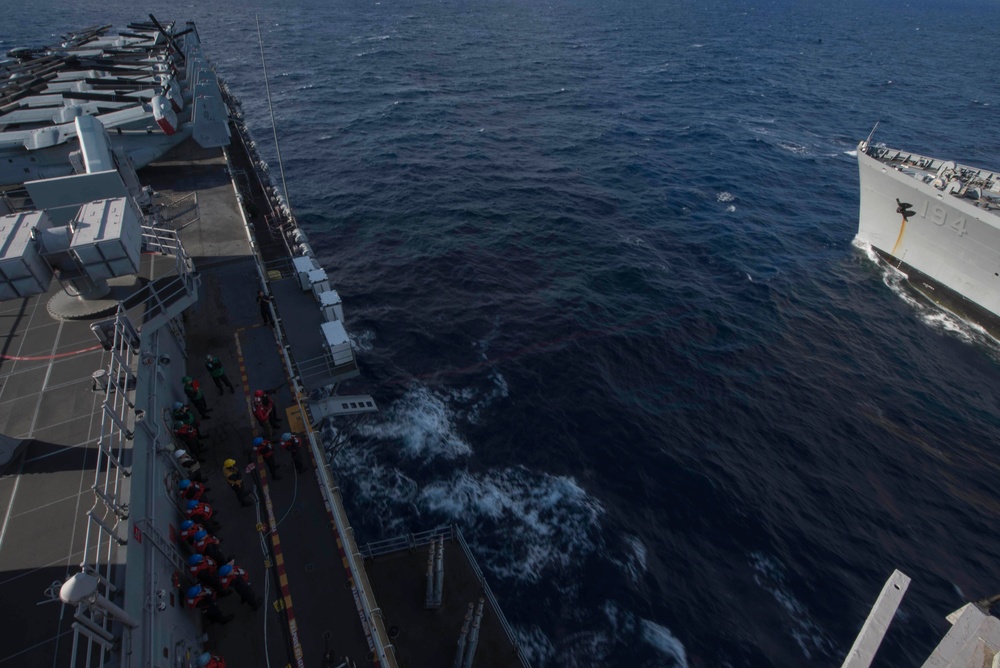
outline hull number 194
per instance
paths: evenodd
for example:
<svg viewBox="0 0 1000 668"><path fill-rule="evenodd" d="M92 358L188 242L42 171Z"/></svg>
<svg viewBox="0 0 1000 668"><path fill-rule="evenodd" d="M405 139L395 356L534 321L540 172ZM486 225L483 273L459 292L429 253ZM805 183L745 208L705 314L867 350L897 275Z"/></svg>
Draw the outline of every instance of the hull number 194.
<svg viewBox="0 0 1000 668"><path fill-rule="evenodd" d="M922 210L919 212L922 217L940 227L948 226L961 237L967 235L967 227L966 218L953 212L951 217L948 216L948 211L943 205L937 204L930 206L930 201L926 200L923 203Z"/></svg>

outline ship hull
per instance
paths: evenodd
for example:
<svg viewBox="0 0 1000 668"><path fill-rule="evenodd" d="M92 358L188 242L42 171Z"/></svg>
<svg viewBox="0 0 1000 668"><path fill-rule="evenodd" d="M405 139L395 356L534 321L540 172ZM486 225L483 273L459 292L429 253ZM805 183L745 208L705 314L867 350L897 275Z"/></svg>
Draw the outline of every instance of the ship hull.
<svg viewBox="0 0 1000 668"><path fill-rule="evenodd" d="M858 151L860 186L860 204L858 241L869 244L883 260L907 275L910 285L939 305L984 328L994 337L1000 338L1000 229L996 214L977 205L977 201L951 194L932 178L946 163L916 156L902 163L903 168L867 154L862 143ZM923 169L916 168L918 158L925 161Z"/></svg>

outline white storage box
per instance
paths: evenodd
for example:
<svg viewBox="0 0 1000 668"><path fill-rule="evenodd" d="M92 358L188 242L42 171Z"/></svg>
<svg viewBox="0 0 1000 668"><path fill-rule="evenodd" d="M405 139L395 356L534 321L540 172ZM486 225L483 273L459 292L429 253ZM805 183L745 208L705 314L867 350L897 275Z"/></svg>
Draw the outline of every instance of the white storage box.
<svg viewBox="0 0 1000 668"><path fill-rule="evenodd" d="M299 281L300 286L303 292L307 292L311 290L312 286L309 280L309 273L318 268L314 260L310 257L303 256L293 258L293 266Z"/></svg>
<svg viewBox="0 0 1000 668"><path fill-rule="evenodd" d="M142 231L140 215L129 199L121 198L95 201L82 205L73 222L74 233L70 245L70 250L76 257L88 277L96 281L138 273Z"/></svg>
<svg viewBox="0 0 1000 668"><path fill-rule="evenodd" d="M343 321L344 317L343 312L342 301L337 291L333 289L320 293L320 304L326 321L330 322L335 321Z"/></svg>
<svg viewBox="0 0 1000 668"><path fill-rule="evenodd" d="M318 302L320 298L319 295L324 292L331 290L326 271L322 267L309 272L309 279L314 296L314 297Z"/></svg>
<svg viewBox="0 0 1000 668"><path fill-rule="evenodd" d="M53 275L50 267L41 256L38 245L32 241L32 230L37 227L41 231L52 226L46 213L42 211L12 214L0 217L0 281L0 300L4 300L41 294L47 291Z"/></svg>
<svg viewBox="0 0 1000 668"><path fill-rule="evenodd" d="M324 323L320 326L324 337L325 345L333 360L333 364L336 366L352 363L354 359L350 341L345 329L341 321L334 321Z"/></svg>

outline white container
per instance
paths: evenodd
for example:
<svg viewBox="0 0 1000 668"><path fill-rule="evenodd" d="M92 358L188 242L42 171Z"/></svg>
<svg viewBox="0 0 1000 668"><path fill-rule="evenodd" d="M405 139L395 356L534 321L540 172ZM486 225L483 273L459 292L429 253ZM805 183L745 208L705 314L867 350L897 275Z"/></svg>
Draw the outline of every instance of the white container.
<svg viewBox="0 0 1000 668"><path fill-rule="evenodd" d="M293 257L293 266L297 276L301 288L303 292L307 292L311 290L312 286L309 280L309 273L318 267L313 259L309 257Z"/></svg>
<svg viewBox="0 0 1000 668"><path fill-rule="evenodd" d="M38 244L32 241L32 230L37 227L41 231L49 228L51 224L47 214L43 211L12 214L0 217L0 300L4 300L46 293L54 272L41 256Z"/></svg>
<svg viewBox="0 0 1000 668"><path fill-rule="evenodd" d="M319 296L321 293L331 290L326 271L322 267L309 272L309 279L314 297L318 302L320 298Z"/></svg>
<svg viewBox="0 0 1000 668"><path fill-rule="evenodd" d="M325 320L329 322L336 321L343 321L344 317L342 304L342 300L336 290L330 290L320 293L320 305L324 315Z"/></svg>
<svg viewBox="0 0 1000 668"><path fill-rule="evenodd" d="M354 357L349 338L341 321L324 322L321 326L326 348L329 352L332 358L334 366L340 366L354 362Z"/></svg>
<svg viewBox="0 0 1000 668"><path fill-rule="evenodd" d="M69 249L76 257L81 268L89 278L96 281L138 273L142 231L140 215L130 200L122 198L93 201L81 206L72 224L74 232Z"/></svg>

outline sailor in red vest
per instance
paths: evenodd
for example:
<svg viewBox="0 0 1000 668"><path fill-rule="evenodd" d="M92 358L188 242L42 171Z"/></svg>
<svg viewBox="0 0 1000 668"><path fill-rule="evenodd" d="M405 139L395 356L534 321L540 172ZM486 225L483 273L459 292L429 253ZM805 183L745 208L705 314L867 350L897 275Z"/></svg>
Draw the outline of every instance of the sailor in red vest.
<svg viewBox="0 0 1000 668"><path fill-rule="evenodd" d="M174 433L184 448L199 455L204 453L204 448L200 440L202 437L198 429L193 424L189 425L177 420L174 424Z"/></svg>
<svg viewBox="0 0 1000 668"><path fill-rule="evenodd" d="M206 619L213 622L224 624L233 619L233 614L224 615L218 606L215 594L210 590L200 585L195 585L187 589L185 603L191 608L201 609Z"/></svg>
<svg viewBox="0 0 1000 668"><path fill-rule="evenodd" d="M196 664L198 668L226 668L226 664L225 660L217 655L213 655L207 652L199 656Z"/></svg>
<svg viewBox="0 0 1000 668"><path fill-rule="evenodd" d="M280 420L278 416L276 407L270 396L276 392L273 390L257 390L254 392L253 405L253 412L254 416L260 424L265 433L269 436L273 433L272 429L280 426Z"/></svg>
<svg viewBox="0 0 1000 668"><path fill-rule="evenodd" d="M280 467L276 462L274 456L274 447L269 441L261 437L256 437L253 441L253 445L256 453L260 455L263 459L274 480L279 480L281 477L277 472Z"/></svg>
<svg viewBox="0 0 1000 668"><path fill-rule="evenodd" d="M248 575L244 569L234 564L225 564L218 568L217 575L222 584L223 588L227 591L235 590L240 595L242 602L250 606L253 610L257 610L262 603L262 599L256 596L250 585Z"/></svg>
<svg viewBox="0 0 1000 668"><path fill-rule="evenodd" d="M304 472L306 468L303 457L301 440L295 435L286 432L281 437L279 444L284 449L291 455L296 471L300 472Z"/></svg>
<svg viewBox="0 0 1000 668"><path fill-rule="evenodd" d="M209 557L199 554L194 554L189 556L188 561L190 574L195 581L202 585L210 587L218 594L225 595L225 589L221 581L218 576L218 567L216 562Z"/></svg>
<svg viewBox="0 0 1000 668"><path fill-rule="evenodd" d="M223 553L220 548L221 540L210 534L203 528L193 535L191 542L192 547L196 553L209 557L219 564L228 562L230 560Z"/></svg>
<svg viewBox="0 0 1000 668"><path fill-rule="evenodd" d="M178 482L178 493L183 503L189 500L195 500L209 502L211 501L204 493L210 489L201 483L187 479L183 479Z"/></svg>
<svg viewBox="0 0 1000 668"><path fill-rule="evenodd" d="M209 504L192 499L187 502L185 508L186 517L198 523L202 524L211 531L216 531L220 528L217 521L213 519L214 512L212 508Z"/></svg>
<svg viewBox="0 0 1000 668"><path fill-rule="evenodd" d="M180 538L190 546L193 546L194 542L194 535L205 529L202 525L197 523L189 519L183 521L180 525Z"/></svg>

